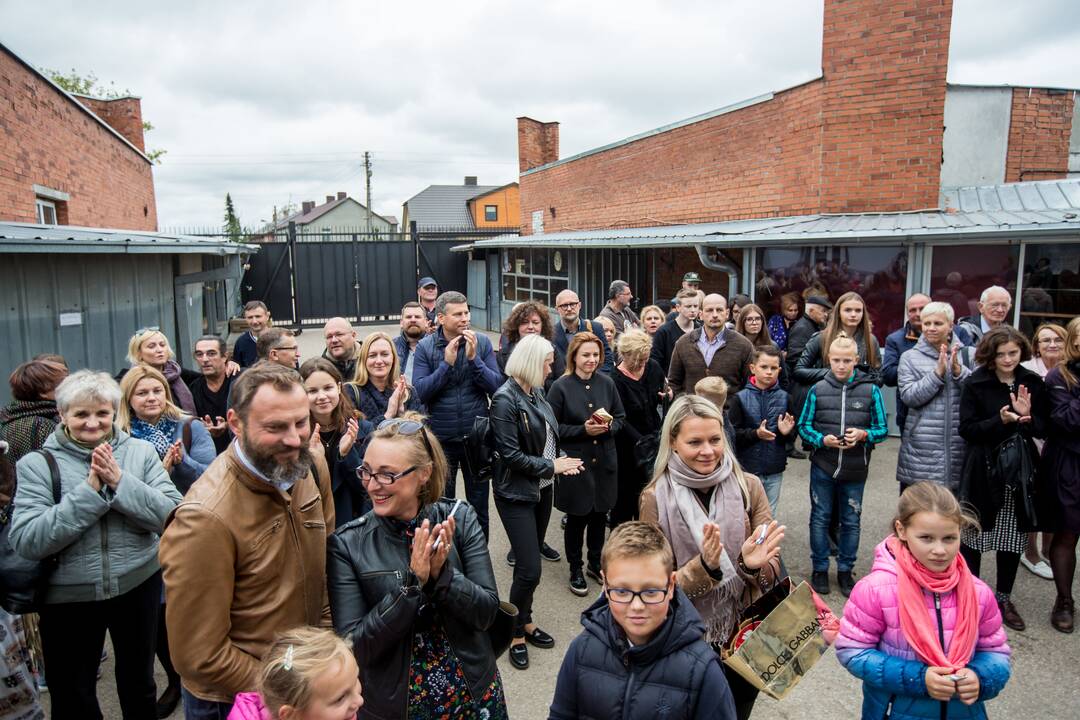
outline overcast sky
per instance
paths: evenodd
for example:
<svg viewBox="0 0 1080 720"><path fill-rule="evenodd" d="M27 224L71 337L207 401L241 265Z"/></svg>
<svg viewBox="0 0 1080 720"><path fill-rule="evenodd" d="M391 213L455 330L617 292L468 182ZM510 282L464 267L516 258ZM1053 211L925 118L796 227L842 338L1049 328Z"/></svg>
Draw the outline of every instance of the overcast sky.
<svg viewBox="0 0 1080 720"><path fill-rule="evenodd" d="M561 155L565 156L768 91L781 89L820 75L822 4L814 0L739 2L731 0L544 2L300 2L68 3L0 0L0 40L35 66L92 73L142 97L143 114L155 127L146 145L168 150L155 174L159 227L221 225L224 194L230 192L245 226L269 219L275 204L317 200L342 189L363 202L362 152L373 151L373 210L400 216L402 202L431 184L461 184L464 175L478 175L481 184L503 184L517 179L516 116L561 122ZM949 82L1080 87L1080 3L1073 0L954 0Z"/></svg>

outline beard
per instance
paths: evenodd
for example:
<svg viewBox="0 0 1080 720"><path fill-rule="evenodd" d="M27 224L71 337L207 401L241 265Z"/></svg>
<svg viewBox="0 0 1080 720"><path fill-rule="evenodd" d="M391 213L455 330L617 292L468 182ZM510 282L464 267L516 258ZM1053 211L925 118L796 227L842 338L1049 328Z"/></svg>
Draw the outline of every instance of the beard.
<svg viewBox="0 0 1080 720"><path fill-rule="evenodd" d="M426 333L426 328L417 324L409 324L404 330L404 334L409 338L418 338L423 337Z"/></svg>
<svg viewBox="0 0 1080 720"><path fill-rule="evenodd" d="M243 447L243 452L256 470L278 485L292 485L302 479L310 472L313 462L313 458L307 447L306 443L301 445L298 458L293 461L282 463L275 459L274 454L279 448L268 449L251 445L245 437L241 437L240 441Z"/></svg>

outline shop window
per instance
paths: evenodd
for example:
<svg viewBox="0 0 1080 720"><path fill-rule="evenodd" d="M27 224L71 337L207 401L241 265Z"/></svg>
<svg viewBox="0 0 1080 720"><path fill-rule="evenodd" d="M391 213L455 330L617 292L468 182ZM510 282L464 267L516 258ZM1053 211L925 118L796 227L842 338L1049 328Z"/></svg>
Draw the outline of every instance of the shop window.
<svg viewBox="0 0 1080 720"><path fill-rule="evenodd" d="M887 335L903 325L907 274L907 252L904 247L895 246L825 246L794 248L759 248L757 254L756 301L769 317L780 312L780 297L789 292L803 293L807 288L817 288L834 301L846 292L856 291L864 298L873 328L873 332L882 346Z"/></svg>
<svg viewBox="0 0 1080 720"><path fill-rule="evenodd" d="M1006 287L1015 297L1015 290L1019 250L1018 246L933 246L930 293L933 300L947 302L952 306L957 319L979 316L977 304L983 289L995 285Z"/></svg>
<svg viewBox="0 0 1080 720"><path fill-rule="evenodd" d="M1080 316L1080 244L1028 244L1025 249L1024 271L1020 305L1020 330L1030 337L1041 323L1052 322L1065 326L1073 317Z"/></svg>
<svg viewBox="0 0 1080 720"><path fill-rule="evenodd" d="M509 302L522 302L530 299L539 301L550 307L556 295L568 286L568 269L559 252L548 249L508 248L502 251L503 300Z"/></svg>

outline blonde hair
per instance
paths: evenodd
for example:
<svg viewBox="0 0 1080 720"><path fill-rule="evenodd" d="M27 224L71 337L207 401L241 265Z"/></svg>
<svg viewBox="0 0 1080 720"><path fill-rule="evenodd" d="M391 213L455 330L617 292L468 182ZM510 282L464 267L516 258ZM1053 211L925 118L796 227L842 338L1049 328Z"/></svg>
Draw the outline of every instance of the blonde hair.
<svg viewBox="0 0 1080 720"><path fill-rule="evenodd" d="M831 342L825 351L824 358L827 362L834 348L845 348L853 350L857 358L858 356L858 346L856 342L844 332L842 330Z"/></svg>
<svg viewBox="0 0 1080 720"><path fill-rule="evenodd" d="M140 354L142 345L154 335L160 335L164 341L168 354L168 359L174 359L175 355L167 337L160 329L150 329L148 328L134 334L129 341L127 353L127 359L132 366L136 366L142 362Z"/></svg>
<svg viewBox="0 0 1080 720"><path fill-rule="evenodd" d="M616 329L614 323L611 319L603 316L599 316L593 320L593 321L598 323L602 325L606 331L610 329L613 333Z"/></svg>
<svg viewBox="0 0 1080 720"><path fill-rule="evenodd" d="M643 357L647 361L649 357L653 341L652 337L646 332L640 329L632 329L624 332L617 341L617 348L621 357L625 359L628 357L639 359Z"/></svg>
<svg viewBox="0 0 1080 720"><path fill-rule="evenodd" d="M857 292L851 291L840 296L834 305L830 314L825 328L821 333L821 360L826 361L828 356L827 352L832 346L834 340L841 334L847 334L843 329L840 311L842 306L848 302L857 301L862 305L863 313L858 332L862 332L866 355L861 361L872 367L880 367L880 360L875 345L875 340L872 335L872 327L866 302ZM858 348L856 343L856 354L858 357Z"/></svg>
<svg viewBox="0 0 1080 720"><path fill-rule="evenodd" d="M665 320L666 316L659 306L655 305L650 305L643 308L639 316L643 324L647 315L651 313L655 313L659 315L662 324Z"/></svg>
<svg viewBox="0 0 1080 720"><path fill-rule="evenodd" d="M901 495L898 504L897 511L892 524L894 532L897 523L906 528L917 513L924 512L935 513L954 521L963 529L970 528L979 529L979 524L974 515L965 509L950 490L944 486L933 482L921 481L908 486Z"/></svg>
<svg viewBox="0 0 1080 720"><path fill-rule="evenodd" d="M602 550L600 565L605 573L611 561L623 559L634 559L659 556L664 564L668 574L675 569L675 561L673 551L668 540L659 527L655 524L643 521L629 521L621 524L612 531Z"/></svg>
<svg viewBox="0 0 1080 720"><path fill-rule="evenodd" d="M1066 328L1066 334L1064 354L1064 361L1058 364L1057 368L1070 391L1078 384L1078 379L1069 365L1080 361L1080 351L1076 347L1080 338L1080 317L1076 317L1069 322Z"/></svg>
<svg viewBox="0 0 1080 720"><path fill-rule="evenodd" d="M139 382L145 379L157 381L162 385L165 391L165 406L162 417L177 420L186 416L185 412L174 403L171 389L167 380L161 372L150 366L143 364L138 364L133 367L125 374L120 383L121 399L116 421L125 432L130 432L131 422L135 415L131 408L130 401Z"/></svg>
<svg viewBox="0 0 1080 720"><path fill-rule="evenodd" d="M554 353L554 348L550 341L538 334L522 336L511 353L504 370L506 376L513 378L520 383L526 384L531 388L542 387L545 381L544 364L547 356Z"/></svg>
<svg viewBox="0 0 1080 720"><path fill-rule="evenodd" d="M312 627L300 627L280 633L265 656L258 683L258 689L264 704L272 717L277 718L282 707L287 705L302 711L312 703L312 684L338 663L345 664L353 654L348 645L331 630Z"/></svg>
<svg viewBox="0 0 1080 720"><path fill-rule="evenodd" d="M387 380L387 387L392 387L396 384L401 373L400 366L400 361L393 339L385 333L377 331L366 336L362 342L351 384L362 386L368 384L369 376L366 364L372 344L379 340L385 340L389 345L392 357L392 364Z"/></svg>
<svg viewBox="0 0 1080 720"><path fill-rule="evenodd" d="M693 417L716 420L722 427L724 424L722 410L708 399L694 395L684 395L676 399L665 417L661 431L659 447L652 478L648 487L652 487L667 471L667 467L673 452L673 444L679 433L682 423L689 418ZM749 489L745 474L732 449L728 446L727 433L721 430L720 435L721 454L731 457L732 471L739 486L745 510L749 510L750 504Z"/></svg>
<svg viewBox="0 0 1080 720"><path fill-rule="evenodd" d="M448 464L443 450L438 440L426 424L424 415L409 411L397 418L385 421L370 436L371 440L389 440L407 445L407 464L420 466L431 465L431 472L428 481L420 487L418 496L420 508L430 505L442 497L448 477ZM405 422L414 422L420 424L420 429L413 433L400 432Z"/></svg>
<svg viewBox="0 0 1080 720"><path fill-rule="evenodd" d="M703 397L712 402L718 407L722 409L726 404L729 390L728 385L722 377L718 376L708 376L698 381L694 387L694 394Z"/></svg>

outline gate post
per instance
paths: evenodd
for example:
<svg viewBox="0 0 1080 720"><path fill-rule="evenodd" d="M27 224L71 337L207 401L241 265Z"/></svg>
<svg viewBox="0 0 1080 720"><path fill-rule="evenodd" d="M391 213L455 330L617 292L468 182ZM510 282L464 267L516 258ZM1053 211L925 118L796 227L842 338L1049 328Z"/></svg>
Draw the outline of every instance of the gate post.
<svg viewBox="0 0 1080 720"><path fill-rule="evenodd" d="M294 319L296 326L295 333L299 335L302 331L302 325L300 295L300 291L298 283L298 255L296 245L297 239L296 226L294 221L288 222L288 236L289 252L291 256L291 273Z"/></svg>
<svg viewBox="0 0 1080 720"><path fill-rule="evenodd" d="M358 244L357 246L358 237L356 233L352 233L351 238L352 248L354 291L356 315L356 323L360 325L361 319L360 286L360 279L358 261Z"/></svg>
<svg viewBox="0 0 1080 720"><path fill-rule="evenodd" d="M414 284L418 282L420 277L420 262L419 239L419 235L416 220L411 220L409 224L409 229L414 249L414 264L415 270L413 280Z"/></svg>

